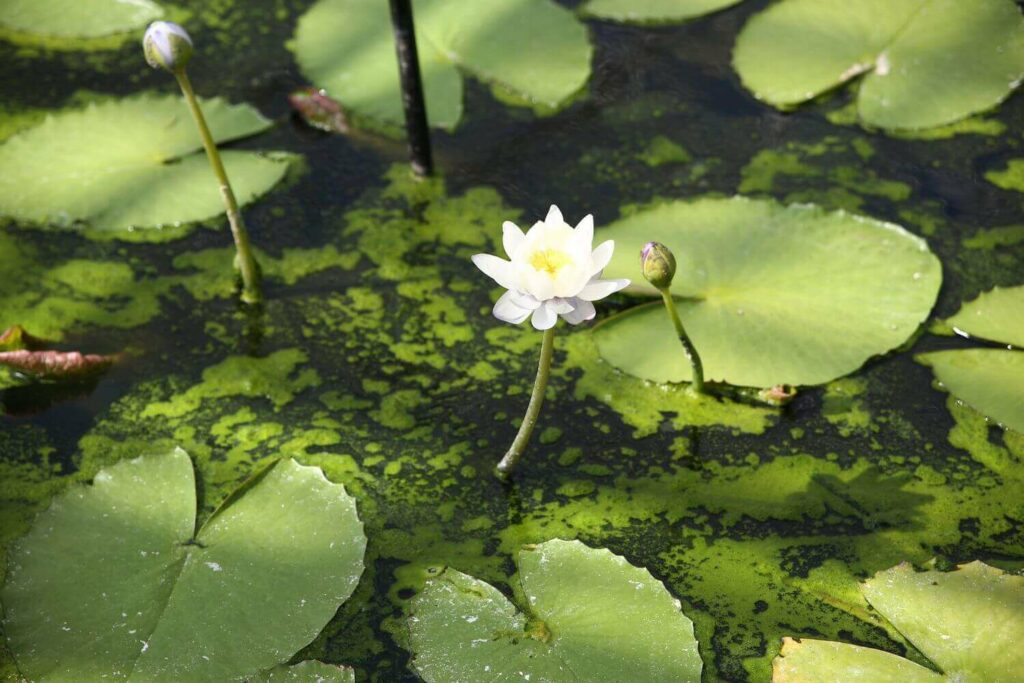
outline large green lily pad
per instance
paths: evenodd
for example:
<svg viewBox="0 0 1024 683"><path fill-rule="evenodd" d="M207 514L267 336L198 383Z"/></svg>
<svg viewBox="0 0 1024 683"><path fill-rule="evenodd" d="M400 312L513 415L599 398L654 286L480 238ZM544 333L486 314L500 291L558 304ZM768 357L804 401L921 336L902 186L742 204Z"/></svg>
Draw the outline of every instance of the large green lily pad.
<svg viewBox="0 0 1024 683"><path fill-rule="evenodd" d="M164 15L161 6L150 0L4 0L0 14L0 26L14 31L56 37L81 38L95 38L117 34L141 28Z"/></svg>
<svg viewBox="0 0 1024 683"><path fill-rule="evenodd" d="M202 147L196 127L181 97L148 95L110 101L49 116L42 124L18 134L0 146L0 214L35 225L70 228L86 227L90 232L116 236L121 233L209 219L224 213L219 187ZM229 150L221 154L239 201L244 205L271 189L285 175L290 157ZM248 105L231 105L218 98L203 102L203 109L216 141L224 142L252 135L268 128L272 124Z"/></svg>
<svg viewBox="0 0 1024 683"><path fill-rule="evenodd" d="M931 366L939 383L953 394L981 412L1007 427L1024 433L1024 351L979 348L933 352L916 356L917 360ZM958 313L945 322L961 334L1019 347L1024 345L1024 286L1009 288L996 288L965 304Z"/></svg>
<svg viewBox="0 0 1024 683"><path fill-rule="evenodd" d="M664 23L692 19L736 5L742 0L590 0L582 6L581 11L585 16L630 23Z"/></svg>
<svg viewBox="0 0 1024 683"><path fill-rule="evenodd" d="M808 205L783 206L774 202L734 198L669 203L635 213L598 232L598 240L614 239L618 248L604 275L630 278L640 293L656 293L644 280L639 266L639 250L649 240L665 243L676 254L678 269L672 287L682 319L702 358L707 379L754 387L782 384L810 385L822 383L856 370L870 357L887 352L903 343L929 315L941 283L941 266L924 241L897 226L841 211L830 212ZM690 381L690 368L660 300L612 317L593 330L602 357L629 374L659 382Z"/></svg>
<svg viewBox="0 0 1024 683"><path fill-rule="evenodd" d="M415 670L428 682L522 680L538 682L665 681L700 682L702 666L691 621L680 612L680 605L656 578L609 551L592 549L577 541L552 540L536 546L526 546L519 554L519 580L527 609L522 613L495 587L450 568L431 581L414 600L409 623Z"/></svg>
<svg viewBox="0 0 1024 683"><path fill-rule="evenodd" d="M733 62L745 86L766 103L783 108L795 106L862 75L857 97L858 116L864 124L890 129L921 129L944 125L991 108L1007 97L1024 77L1024 19L1013 0L784 0L753 17L738 37Z"/></svg>
<svg viewBox="0 0 1024 683"><path fill-rule="evenodd" d="M936 571L917 572L906 563L877 574L863 585L864 597L943 674L937 673L900 657L874 649L817 640L785 641L780 657L775 660L773 680L777 683L812 681L904 681L912 683L936 681L983 681L993 683L1016 681L1024 669L1024 652L1019 647L1024 631L1024 577L1014 576L979 562L973 562L948 573Z"/></svg>
<svg viewBox="0 0 1024 683"><path fill-rule="evenodd" d="M452 129L462 116L462 85L459 69L509 91L527 103L550 108L557 107L583 88L589 76L592 51L585 28L569 11L548 0L421 0L415 4L417 40L430 125ZM394 127L404 122L398 75L398 67L387 4L373 0L320 0L299 20L292 49L304 74L355 114Z"/></svg>
<svg viewBox="0 0 1024 683"><path fill-rule="evenodd" d="M4 629L21 672L33 681L79 681L118 677L130 680L224 681L249 676L285 661L315 637L353 590L361 575L366 541L353 500L340 485L329 483L318 468L304 467L291 460L280 461L239 489L196 531L196 488L191 460L183 450L126 460L97 474L91 486L76 487L59 497L38 519L29 534L14 544L9 557L7 582L3 589Z"/></svg>

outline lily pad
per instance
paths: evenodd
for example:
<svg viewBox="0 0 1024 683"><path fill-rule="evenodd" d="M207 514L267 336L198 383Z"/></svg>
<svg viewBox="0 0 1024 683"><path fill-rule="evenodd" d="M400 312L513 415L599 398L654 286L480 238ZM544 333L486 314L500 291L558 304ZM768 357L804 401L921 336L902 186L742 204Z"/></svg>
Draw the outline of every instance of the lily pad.
<svg viewBox="0 0 1024 683"><path fill-rule="evenodd" d="M737 4L743 0L589 0L580 10L586 16L626 23L663 23L687 20L722 10Z"/></svg>
<svg viewBox="0 0 1024 683"><path fill-rule="evenodd" d="M285 661L315 637L355 588L361 574L366 541L354 502L340 485L329 483L318 468L304 467L291 460L279 461L236 491L196 530L196 487L191 460L182 449L123 462L98 473L90 486L75 487L60 497L37 520L30 533L12 546L7 581L2 591L4 630L21 672L32 681L75 681L99 679L221 681L250 676Z"/></svg>
<svg viewBox="0 0 1024 683"><path fill-rule="evenodd" d="M1006 427L1024 433L1024 351L979 348L975 349L941 351L917 355L917 360L932 367L939 383L953 394L973 407ZM958 313L946 322L960 334L1024 348L1024 286L1010 288L997 288L964 305Z"/></svg>
<svg viewBox="0 0 1024 683"><path fill-rule="evenodd" d="M691 621L680 612L680 605L657 579L607 550L590 548L577 541L554 540L535 546L526 546L519 554L519 580L528 610L521 612L495 587L450 568L428 583L425 589L414 599L410 621L411 643L415 655L412 665L427 683L454 681L529 680L541 682L600 681L700 681L702 666Z"/></svg>
<svg viewBox="0 0 1024 683"><path fill-rule="evenodd" d="M1014 576L979 562L971 562L952 572L927 571L919 573L905 563L877 574L862 586L865 598L943 674L937 673L900 657L874 649L824 641L785 639L780 657L775 660L773 680L777 683L794 683L800 681L907 681L913 683L935 681L1015 681L1024 669L1024 654L1018 646L1024 636L1024 577Z"/></svg>
<svg viewBox="0 0 1024 683"><path fill-rule="evenodd" d="M147 95L111 101L53 115L39 125L12 137L0 147L0 214L35 225L85 229L115 237L120 233L204 220L224 214L218 184L206 158L196 128L182 97ZM227 150L221 154L240 203L245 204L268 191L285 175L291 156ZM221 143L256 134L272 124L248 105L231 105L218 98L203 102L203 109L215 139Z"/></svg>
<svg viewBox="0 0 1024 683"><path fill-rule="evenodd" d="M56 37L79 38L97 38L127 32L144 27L150 22L160 18L164 13L160 5L149 0L6 0L3 4L3 11L0 15L0 26L13 31Z"/></svg>
<svg viewBox="0 0 1024 683"><path fill-rule="evenodd" d="M554 109L581 90L589 77L592 51L585 27L567 10L548 0L419 0L415 5L416 35L430 124L452 130L461 118L463 91L459 68L485 82L495 84L529 103ZM353 114L394 127L404 122L396 56L387 4L372 0L320 0L299 19L292 48L303 73Z"/></svg>
<svg viewBox="0 0 1024 683"><path fill-rule="evenodd" d="M895 225L841 211L830 212L808 205L781 206L775 202L734 198L669 203L641 211L600 231L599 239L615 239L617 250L604 276L630 278L640 293L656 293L641 277L638 252L651 239L667 245L675 254L679 266L672 287L683 323L702 358L706 379L744 386L816 385L854 371L873 355L887 352L905 342L929 315L941 283L941 265L924 241ZM690 369L661 301L615 315L593 330L602 358L632 375L659 382L689 381Z"/></svg>
<svg viewBox="0 0 1024 683"><path fill-rule="evenodd" d="M249 683L355 683L355 673L352 668L335 666L316 661L306 661L290 666L280 665L249 679Z"/></svg>
<svg viewBox="0 0 1024 683"><path fill-rule="evenodd" d="M858 116L864 124L889 129L921 129L945 125L996 106L1016 88L1024 75L1024 18L1013 0L783 0L751 19L738 37L734 53L734 65L744 85L760 99L776 107L787 108L806 102L840 85L863 75L857 95Z"/></svg>
<svg viewBox="0 0 1024 683"><path fill-rule="evenodd" d="M0 351L0 365L21 373L43 379L72 381L93 377L104 372L117 361L117 355L83 354L77 351L35 350L22 349L11 351Z"/></svg>

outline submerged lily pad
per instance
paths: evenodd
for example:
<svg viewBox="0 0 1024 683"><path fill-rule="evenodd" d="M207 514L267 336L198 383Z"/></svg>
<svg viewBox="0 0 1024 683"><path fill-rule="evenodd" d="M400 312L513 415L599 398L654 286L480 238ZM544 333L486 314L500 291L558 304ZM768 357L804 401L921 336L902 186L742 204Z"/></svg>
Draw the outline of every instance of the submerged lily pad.
<svg viewBox="0 0 1024 683"><path fill-rule="evenodd" d="M428 583L423 592L414 599L410 621L413 667L427 682L502 680L565 681L680 681L700 682L702 666L691 621L680 612L680 605L651 574L607 550L592 549L577 541L552 540L536 546L527 546L519 553L519 580L527 609L521 613L502 593L490 585L450 568Z"/></svg>
<svg viewBox="0 0 1024 683"><path fill-rule="evenodd" d="M940 384L966 403L1005 426L1024 433L1024 351L978 348L927 353L916 356L917 360L931 366ZM961 334L1024 348L1024 286L1009 288L995 288L963 306L947 323Z"/></svg>
<svg viewBox="0 0 1024 683"><path fill-rule="evenodd" d="M587 16L615 21L633 23L664 23L692 19L736 5L743 0L589 0L581 9L582 13Z"/></svg>
<svg viewBox="0 0 1024 683"><path fill-rule="evenodd" d="M430 125L453 129L461 118L463 93L460 70L510 91L527 103L556 108L584 87L589 76L592 51L585 28L569 11L548 0L421 0L415 4L416 36ZM396 127L404 121L398 74L398 67L387 4L372 0L319 0L298 22L293 48L303 73L353 114Z"/></svg>
<svg viewBox="0 0 1024 683"><path fill-rule="evenodd" d="M865 124L890 129L922 129L948 124L997 105L1017 87L1024 74L1024 19L1013 0L784 0L753 17L738 37L733 62L745 86L760 99L783 109L806 102L837 86L863 75L857 95L858 118Z"/></svg>
<svg viewBox="0 0 1024 683"><path fill-rule="evenodd" d="M43 123L14 136L0 147L0 214L33 224L67 228L80 228L114 237L126 231L174 225L213 218L225 212L218 184L202 149L200 138L183 99L175 96L143 95L94 105L49 116ZM291 156L227 150L221 154L239 201L244 204L267 192L285 175ZM231 105L218 98L203 102L203 109L215 140L224 142L252 135L268 128L272 124L248 105Z"/></svg>
<svg viewBox="0 0 1024 683"><path fill-rule="evenodd" d="M126 32L144 27L150 22L161 17L164 13L160 5L150 0L6 0L3 4L3 11L0 15L0 27L20 32L56 37L79 38L97 38Z"/></svg>
<svg viewBox="0 0 1024 683"><path fill-rule="evenodd" d="M9 557L7 581L3 589L4 631L22 674L31 680L97 680L101 679L223 681L249 676L285 661L314 638L353 591L361 575L366 540L352 499L317 468L301 466L292 460L279 461L232 494L196 532L196 487L191 459L179 448L170 452L124 461L98 473L89 487L76 487L56 499L25 537L14 544Z"/></svg>
<svg viewBox="0 0 1024 683"><path fill-rule="evenodd" d="M1024 577L1014 576L979 562L971 562L952 572L927 571L919 573L905 563L877 574L862 587L865 598L943 674L937 673L898 656L870 648L808 639L797 641L786 639L781 653L772 666L774 683L793 683L805 681L906 681L913 683L936 681L1017 681L1024 668L1024 652L1018 646L1024 636Z"/></svg>
<svg viewBox="0 0 1024 683"><path fill-rule="evenodd" d="M599 239L615 239L617 248L605 277L629 277L642 293L655 294L640 273L638 252L651 239L666 244L676 254L678 269L672 287L683 322L703 360L706 379L762 388L779 384L806 385L819 384L854 371L868 359L902 344L929 315L941 283L941 266L924 241L897 226L841 211L831 213L809 205L782 206L774 202L734 198L669 203L636 213L600 231ZM602 357L634 376L660 382L690 381L690 368L660 300L612 317L593 330Z"/></svg>

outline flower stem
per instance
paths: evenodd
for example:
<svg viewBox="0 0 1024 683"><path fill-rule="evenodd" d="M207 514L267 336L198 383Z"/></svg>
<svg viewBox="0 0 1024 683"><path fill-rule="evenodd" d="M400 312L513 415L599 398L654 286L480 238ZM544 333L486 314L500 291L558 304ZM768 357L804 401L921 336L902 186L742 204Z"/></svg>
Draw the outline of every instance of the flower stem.
<svg viewBox="0 0 1024 683"><path fill-rule="evenodd" d="M523 453L535 426L544 400L545 390L548 382L553 354L554 340L554 326L544 331L538 369L534 386L525 416L517 434L511 446L494 470L500 479L507 479L516 467Z"/></svg>
<svg viewBox="0 0 1024 683"><path fill-rule="evenodd" d="M198 128L207 155L214 173L217 178L237 251L237 264L241 273L243 286L241 299L246 303L257 304L262 300L259 281L260 277L259 267L254 257L247 232L234 194L218 151L184 68L178 68L173 72L178 82Z"/></svg>
<svg viewBox="0 0 1024 683"><path fill-rule="evenodd" d="M691 365L692 371L691 389L698 393L705 393L705 389L702 362L696 349L686 332L677 311L675 302L668 288L659 289L666 308L675 328L676 332L685 354Z"/></svg>

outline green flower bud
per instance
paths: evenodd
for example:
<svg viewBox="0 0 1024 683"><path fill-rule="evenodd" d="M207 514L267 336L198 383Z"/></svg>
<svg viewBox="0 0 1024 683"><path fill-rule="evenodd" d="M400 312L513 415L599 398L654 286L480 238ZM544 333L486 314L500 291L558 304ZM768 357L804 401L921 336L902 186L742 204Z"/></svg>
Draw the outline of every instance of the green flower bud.
<svg viewBox="0 0 1024 683"><path fill-rule="evenodd" d="M184 68L192 56L192 42L187 32L180 25L170 22L159 21L151 23L146 31L143 40L144 51L147 62L154 68L162 68L173 73Z"/></svg>
<svg viewBox="0 0 1024 683"><path fill-rule="evenodd" d="M676 263L673 253L664 245L657 242L649 242L643 248L641 254L641 267L644 278L650 282L654 287L660 290L666 289L670 286L676 272Z"/></svg>

